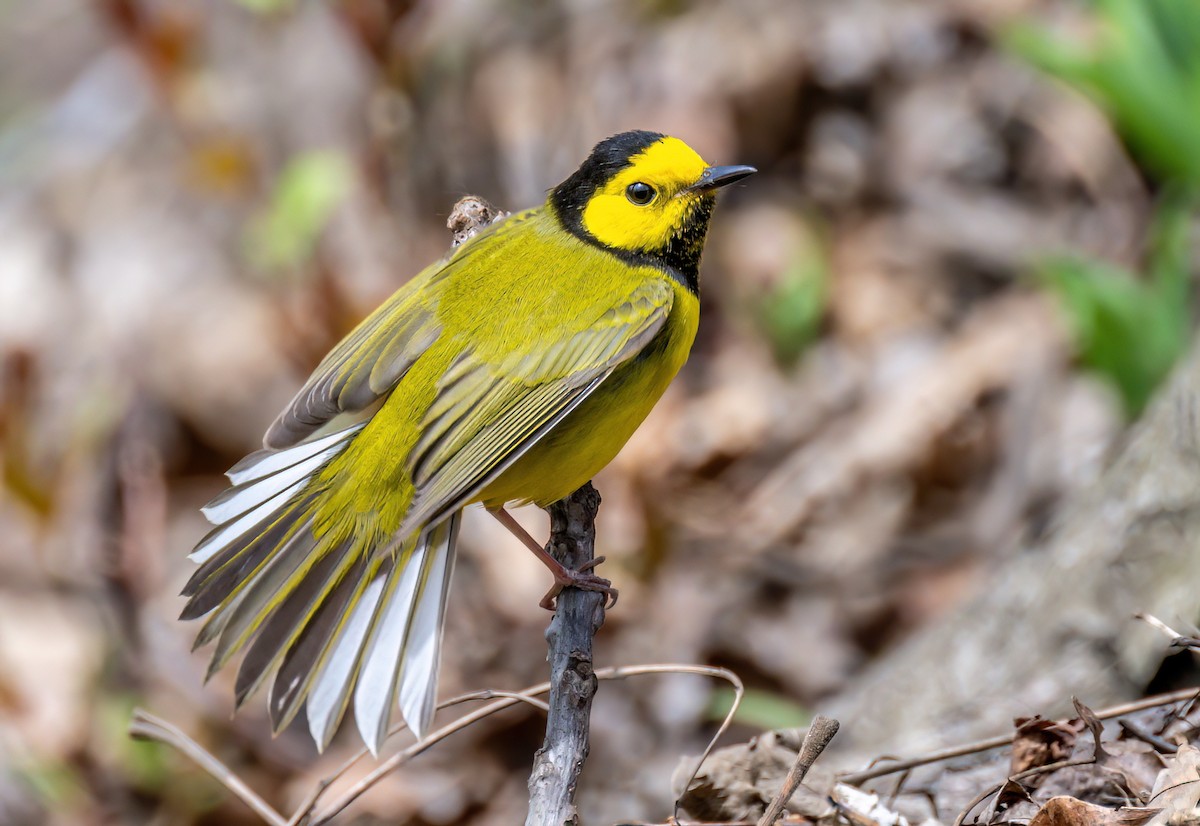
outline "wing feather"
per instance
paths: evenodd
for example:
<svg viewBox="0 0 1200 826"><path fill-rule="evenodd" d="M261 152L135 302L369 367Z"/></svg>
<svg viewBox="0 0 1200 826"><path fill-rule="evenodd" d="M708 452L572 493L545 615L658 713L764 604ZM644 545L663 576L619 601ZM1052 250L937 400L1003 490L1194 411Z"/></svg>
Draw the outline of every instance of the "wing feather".
<svg viewBox="0 0 1200 826"><path fill-rule="evenodd" d="M263 446L277 449L294 445L309 437L343 414L363 411L390 393L405 374L442 334L437 311L437 285L465 272L462 264L485 250L496 249L495 241L516 230L532 215L533 211L495 222L448 258L429 267L406 284L347 335L320 363L303 386L267 431Z"/></svg>
<svg viewBox="0 0 1200 826"><path fill-rule="evenodd" d="M391 391L411 366L436 341L441 329L430 306L416 304L415 293L426 279L420 276L399 291L366 319L324 358L312 375L267 431L263 444L268 448L277 449L292 446L312 435L341 414L364 410Z"/></svg>
<svg viewBox="0 0 1200 826"><path fill-rule="evenodd" d="M635 357L662 331L672 307L673 291L667 282L655 279L644 282L625 300L603 313L594 323L553 345L533 352L523 351L497 364L487 362L466 349L447 370L421 429L423 435L408 458L416 492L400 533L435 522L464 505L574 409L620 365Z"/></svg>

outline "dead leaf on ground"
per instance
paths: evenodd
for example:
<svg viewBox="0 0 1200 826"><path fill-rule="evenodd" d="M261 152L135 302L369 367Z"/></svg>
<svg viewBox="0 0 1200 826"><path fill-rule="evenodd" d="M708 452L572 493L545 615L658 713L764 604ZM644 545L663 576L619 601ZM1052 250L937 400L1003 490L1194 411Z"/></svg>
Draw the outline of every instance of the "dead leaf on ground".
<svg viewBox="0 0 1200 826"><path fill-rule="evenodd" d="M1068 759L1073 751L1077 737L1083 726L1081 720L1073 720L1065 724L1035 716L1014 719L1014 723L1017 728L1012 747L1010 774L1015 774Z"/></svg>
<svg viewBox="0 0 1200 826"><path fill-rule="evenodd" d="M1154 825L1194 823L1200 819L1200 749L1190 744L1181 744L1175 756L1160 773L1154 787L1151 802L1163 808L1153 821Z"/></svg>
<svg viewBox="0 0 1200 826"><path fill-rule="evenodd" d="M1124 807L1113 809L1088 803L1069 796L1059 796L1049 800L1029 822L1029 826L1141 826L1161 811L1156 808L1130 808Z"/></svg>
<svg viewBox="0 0 1200 826"><path fill-rule="evenodd" d="M1028 788L1020 782L1009 777L1001 787L995 798L995 811L1005 811L1020 803L1032 803L1033 801ZM1036 777L1028 779L1034 780Z"/></svg>
<svg viewBox="0 0 1200 826"><path fill-rule="evenodd" d="M1143 802L1149 801L1152 787L1163 765L1162 757L1150 746L1140 741L1116 740L1104 743L1105 756L1095 763L1062 769L1053 773L1039 787L1042 798L1066 795L1090 802L1103 803L1125 796Z"/></svg>

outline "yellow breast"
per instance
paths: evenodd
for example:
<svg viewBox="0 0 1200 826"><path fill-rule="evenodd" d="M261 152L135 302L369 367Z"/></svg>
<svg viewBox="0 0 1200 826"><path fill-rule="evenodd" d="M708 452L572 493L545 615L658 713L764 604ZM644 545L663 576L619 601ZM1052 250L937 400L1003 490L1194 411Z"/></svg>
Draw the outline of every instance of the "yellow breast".
<svg viewBox="0 0 1200 826"><path fill-rule="evenodd" d="M691 291L672 280L675 295L671 313L662 332L638 357L620 368L601 384L591 396L481 493L478 499L488 507L496 507L509 502L531 502L543 507L568 495L588 481L614 458L654 406L687 359L696 334L699 317L699 300Z"/></svg>

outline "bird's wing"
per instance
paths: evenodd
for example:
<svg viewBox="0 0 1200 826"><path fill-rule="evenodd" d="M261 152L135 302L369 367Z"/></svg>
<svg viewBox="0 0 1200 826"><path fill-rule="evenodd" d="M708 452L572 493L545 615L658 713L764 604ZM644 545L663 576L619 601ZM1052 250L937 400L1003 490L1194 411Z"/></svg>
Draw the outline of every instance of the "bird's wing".
<svg viewBox="0 0 1200 826"><path fill-rule="evenodd" d="M503 249L508 240L518 237L537 210L531 210L494 222L444 260L435 263L409 281L364 320L327 355L266 432L263 446L275 450L298 444L331 424L348 424L346 415L365 411L388 394L442 333L437 311L438 283L452 281L470 270L463 265Z"/></svg>
<svg viewBox="0 0 1200 826"><path fill-rule="evenodd" d="M263 439L266 449L279 449L292 446L311 436L339 415L365 410L391 390L405 373L439 336L440 328L433 308L421 304L416 298L424 278L418 276L363 321L324 358L303 386L271 425Z"/></svg>
<svg viewBox="0 0 1200 826"><path fill-rule="evenodd" d="M481 359L469 348L459 355L441 378L436 397L425 415L420 436L408 460L416 492L400 532L436 522L468 502L584 400L618 366L637 356L661 331L673 306L673 290L665 280L650 279L586 326L548 345L510 355L498 361Z"/></svg>

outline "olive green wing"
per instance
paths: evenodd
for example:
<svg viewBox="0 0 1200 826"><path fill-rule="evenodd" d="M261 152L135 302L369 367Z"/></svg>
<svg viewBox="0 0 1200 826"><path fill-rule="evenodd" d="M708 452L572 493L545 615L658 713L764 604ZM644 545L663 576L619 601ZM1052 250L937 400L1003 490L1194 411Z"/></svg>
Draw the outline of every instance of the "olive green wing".
<svg viewBox="0 0 1200 826"><path fill-rule="evenodd" d="M428 350L442 332L437 313L438 285L465 272L464 264L477 259L480 254L492 254L522 231L535 209L494 222L466 243L457 248L452 255L422 271L365 319L322 360L310 377L269 428L263 440L267 449L282 449L306 440L337 418L366 410L391 392L411 366Z"/></svg>
<svg viewBox="0 0 1200 826"><path fill-rule="evenodd" d="M339 415L365 410L393 389L406 372L437 338L441 331L432 307L422 305L416 300L425 277L419 276L395 294L362 322L323 359L303 386L271 425L264 438L264 447L271 449L280 449L292 446L311 436Z"/></svg>
<svg viewBox="0 0 1200 826"><path fill-rule="evenodd" d="M498 362L485 361L467 349L452 362L440 381L436 398L426 413L419 438L408 458L415 494L399 535L422 525L433 524L469 502L595 390L620 365L637 356L663 328L671 310L674 292L665 279L648 281L588 325L535 352L519 352Z"/></svg>

